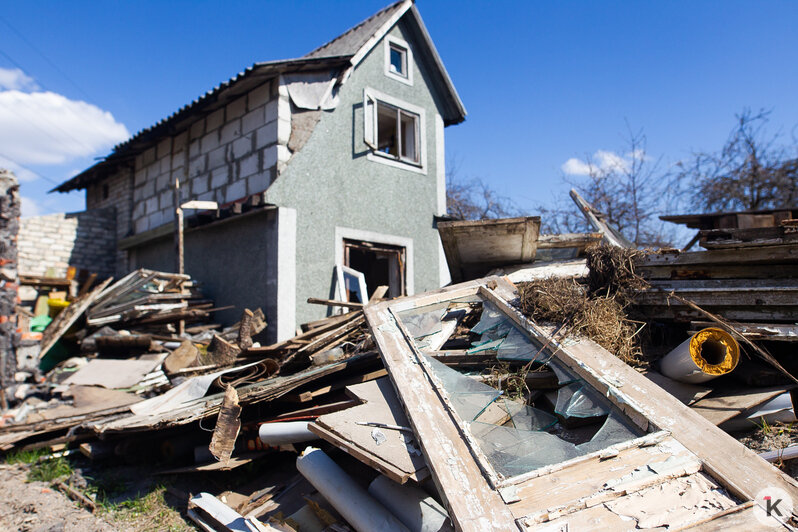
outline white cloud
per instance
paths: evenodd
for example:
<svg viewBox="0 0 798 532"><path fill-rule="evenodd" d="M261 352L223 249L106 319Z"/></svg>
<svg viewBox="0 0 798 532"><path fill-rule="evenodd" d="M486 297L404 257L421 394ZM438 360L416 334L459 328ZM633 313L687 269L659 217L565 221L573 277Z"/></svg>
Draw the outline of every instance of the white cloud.
<svg viewBox="0 0 798 532"><path fill-rule="evenodd" d="M34 175L10 163L9 159L21 165L51 165L68 163L78 158L95 155L128 138L130 134L124 125L116 121L111 113L86 102L69 99L62 95L47 91L40 91L34 80L19 69L0 69L0 90L0 108L0 155L8 159L0 159L0 164L10 167L22 181L36 179Z"/></svg>
<svg viewBox="0 0 798 532"><path fill-rule="evenodd" d="M43 212L43 208L34 199L24 196L20 196L21 204L21 217L32 217L41 215Z"/></svg>
<svg viewBox="0 0 798 532"><path fill-rule="evenodd" d="M561 167L563 172L568 175L588 175L591 169L591 165L579 159L575 158L569 158Z"/></svg>
<svg viewBox="0 0 798 532"><path fill-rule="evenodd" d="M0 89L9 90L34 91L39 89L39 88L34 79L26 74L18 68L12 69L8 69L0 68Z"/></svg>
<svg viewBox="0 0 798 532"><path fill-rule="evenodd" d="M19 182L28 182L36 180L39 176L27 169L20 166L14 162L0 155L0 167L12 171L17 178Z"/></svg>
<svg viewBox="0 0 798 532"><path fill-rule="evenodd" d="M613 171L628 172L634 160L647 160L647 156L644 151L638 150L629 153L623 156L611 151L601 150L597 150L590 159L586 161L576 158L571 158L561 165L561 170L568 175L588 175L592 173L601 173Z"/></svg>

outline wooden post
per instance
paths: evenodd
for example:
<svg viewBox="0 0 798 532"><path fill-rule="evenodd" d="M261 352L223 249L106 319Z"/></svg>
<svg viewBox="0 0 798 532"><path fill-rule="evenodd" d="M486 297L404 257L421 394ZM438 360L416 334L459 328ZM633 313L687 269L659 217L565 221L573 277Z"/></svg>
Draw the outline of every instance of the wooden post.
<svg viewBox="0 0 798 532"><path fill-rule="evenodd" d="M174 195L174 199L176 218L175 235L176 257L176 271L180 274L184 274L184 246L183 223L183 213L180 202L179 178L175 178Z"/></svg>
<svg viewBox="0 0 798 532"><path fill-rule="evenodd" d="M184 250L183 211L181 207L180 196L180 185L179 178L175 177L174 195L175 215L176 213L175 226L176 268L178 274L184 274ZM185 332L185 320L178 321L178 335L182 337ZM183 290L181 282L181 291Z"/></svg>

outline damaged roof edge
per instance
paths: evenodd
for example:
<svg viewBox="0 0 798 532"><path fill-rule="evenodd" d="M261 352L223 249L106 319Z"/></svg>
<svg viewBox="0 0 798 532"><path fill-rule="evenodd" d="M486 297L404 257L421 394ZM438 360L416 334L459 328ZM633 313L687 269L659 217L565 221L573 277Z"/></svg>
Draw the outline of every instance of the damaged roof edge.
<svg viewBox="0 0 798 532"><path fill-rule="evenodd" d="M169 116L159 121L154 125L140 131L126 141L114 147L112 153L79 174L53 188L50 192L67 192L82 188L116 170L116 165L123 164L155 143L161 134L174 135L188 128L190 123L179 123L200 114L212 111L234 97L250 88L246 82L251 81L261 82L284 73L308 71L327 68L337 68L347 66L351 59L350 55L313 58L302 58L255 63L242 72L215 87ZM221 101L221 96L228 96Z"/></svg>

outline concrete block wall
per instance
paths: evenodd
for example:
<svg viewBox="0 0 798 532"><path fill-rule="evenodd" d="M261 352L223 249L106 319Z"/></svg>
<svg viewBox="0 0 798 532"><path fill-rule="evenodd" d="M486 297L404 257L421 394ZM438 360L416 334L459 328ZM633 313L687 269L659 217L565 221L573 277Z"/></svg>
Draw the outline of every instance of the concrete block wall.
<svg viewBox="0 0 798 532"><path fill-rule="evenodd" d="M117 211L114 206L75 213L61 213L21 219L18 242L19 269L21 274L42 276L51 268L55 269L57 276L63 276L66 272L68 265L98 273L100 279L115 275L117 233L116 232Z"/></svg>
<svg viewBox="0 0 798 532"><path fill-rule="evenodd" d="M180 180L182 202L193 199L217 201L221 204L233 202L248 195L264 191L274 180L290 156L287 147L290 134L290 109L287 92L281 88L278 80L269 81L197 120L185 131L172 137L165 138L136 157L132 191L131 234L138 234L174 221L174 201L173 190L176 177Z"/></svg>

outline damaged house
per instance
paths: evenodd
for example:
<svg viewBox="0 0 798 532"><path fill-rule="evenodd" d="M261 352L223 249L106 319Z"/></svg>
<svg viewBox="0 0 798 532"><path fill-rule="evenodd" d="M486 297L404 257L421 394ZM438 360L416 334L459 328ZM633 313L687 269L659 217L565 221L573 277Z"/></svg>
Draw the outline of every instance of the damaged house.
<svg viewBox="0 0 798 532"><path fill-rule="evenodd" d="M436 228L436 216L445 214L444 127L464 121L464 108L412 0L404 0L391 5L321 47L298 59L257 63L117 147L106 158L53 189L58 192L85 189L87 210L114 208L117 277L138 268L175 269L175 207L193 201L201 210L186 210L185 271L203 283L203 292L219 305L240 309L217 313L217 321L234 322L241 308L264 308L272 341L293 336L297 323L322 318L327 309L306 304L308 297L329 293L334 300L352 286L342 272L363 272L368 292L388 284L390 297L421 292L448 282L448 271Z"/></svg>

